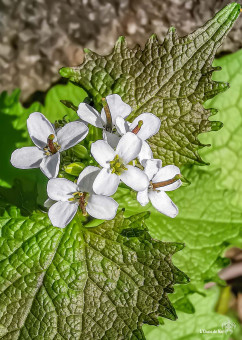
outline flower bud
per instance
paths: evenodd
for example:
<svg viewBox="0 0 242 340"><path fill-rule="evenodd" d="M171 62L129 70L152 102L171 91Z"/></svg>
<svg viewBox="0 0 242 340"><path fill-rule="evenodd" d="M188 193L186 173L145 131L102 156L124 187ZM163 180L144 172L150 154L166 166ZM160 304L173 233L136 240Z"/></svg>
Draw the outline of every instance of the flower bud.
<svg viewBox="0 0 242 340"><path fill-rule="evenodd" d="M69 174L73 176L79 176L79 175L81 172L85 167L85 165L84 164L80 162L75 162L77 163L72 163L64 167L65 172L68 174Z"/></svg>

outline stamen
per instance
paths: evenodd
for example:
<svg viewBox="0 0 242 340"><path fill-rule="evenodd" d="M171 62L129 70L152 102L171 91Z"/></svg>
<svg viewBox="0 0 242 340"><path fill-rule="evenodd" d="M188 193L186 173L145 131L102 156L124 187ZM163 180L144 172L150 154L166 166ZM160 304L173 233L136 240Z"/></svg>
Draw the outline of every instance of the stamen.
<svg viewBox="0 0 242 340"><path fill-rule="evenodd" d="M87 204L86 200L88 195L88 193L79 192L75 192L71 195L74 196L68 199L68 200L72 202L75 201L79 201L79 206L82 212L83 216L87 216L86 206Z"/></svg>
<svg viewBox="0 0 242 340"><path fill-rule="evenodd" d="M124 172L123 171L127 170L127 169L123 163L122 159L120 159L118 155L116 155L113 160L114 161L110 161L110 165L111 173L116 173L114 174L120 175Z"/></svg>
<svg viewBox="0 0 242 340"><path fill-rule="evenodd" d="M86 199L86 195L88 194L84 193L79 193L81 194L79 200L79 205L82 212L83 216L87 216L86 206L87 204Z"/></svg>
<svg viewBox="0 0 242 340"><path fill-rule="evenodd" d="M53 134L49 135L49 136L47 140L48 147L51 153L54 154L57 152L56 148L53 141L55 137L54 134Z"/></svg>
<svg viewBox="0 0 242 340"><path fill-rule="evenodd" d="M132 131L132 133L137 134L140 130L143 124L143 122L141 119L138 123L138 124Z"/></svg>
<svg viewBox="0 0 242 340"><path fill-rule="evenodd" d="M102 98L103 107L106 115L107 124L106 125L106 131L111 132L112 132L112 118L111 114L106 98Z"/></svg>
<svg viewBox="0 0 242 340"><path fill-rule="evenodd" d="M152 181L151 185L153 189L160 188L160 187L164 187L166 186L174 183L182 177L183 176L179 174L177 175L173 178L166 181L165 181L154 183Z"/></svg>

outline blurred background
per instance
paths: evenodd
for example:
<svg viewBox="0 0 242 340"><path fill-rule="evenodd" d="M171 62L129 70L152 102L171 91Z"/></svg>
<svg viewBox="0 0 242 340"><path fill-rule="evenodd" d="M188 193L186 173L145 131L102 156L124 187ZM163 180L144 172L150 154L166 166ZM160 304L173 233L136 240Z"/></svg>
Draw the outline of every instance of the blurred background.
<svg viewBox="0 0 242 340"><path fill-rule="evenodd" d="M110 53L117 38L121 35L125 35L130 48L136 44L144 45L148 37L155 32L161 41L170 26L175 26L180 37L191 32L211 18L216 12L232 1L217 0L89 0L0 0L0 92L5 90L9 92L17 88L21 88L21 102L27 107L35 100L44 101L46 92L55 84L66 82L58 75L58 70L64 66L74 66L80 64L84 58L83 48L88 48L101 54ZM225 314L229 311L236 314L236 318L242 321L242 251L238 248L232 248L227 251L227 256L231 261L231 265L223 270L220 274L221 278L227 281L228 286L222 289L216 307L218 312ZM242 21L238 19L223 45L218 51L217 57L234 52L242 48ZM207 288L212 287L214 283L208 283Z"/></svg>
<svg viewBox="0 0 242 340"><path fill-rule="evenodd" d="M80 64L83 59L83 47L88 48L102 54L109 53L117 38L121 35L125 35L130 46L137 44L143 45L147 39L152 33L156 33L162 39L170 26L175 26L179 35L185 35L203 24L230 1L220 0L102 0L0 0L0 91L5 90L11 91L16 88L21 88L21 102L31 102L34 94L48 90L52 85L60 80L58 73L59 68L63 66L72 66ZM242 21L238 20L222 47L218 51L219 55L233 52L242 47L241 31Z"/></svg>

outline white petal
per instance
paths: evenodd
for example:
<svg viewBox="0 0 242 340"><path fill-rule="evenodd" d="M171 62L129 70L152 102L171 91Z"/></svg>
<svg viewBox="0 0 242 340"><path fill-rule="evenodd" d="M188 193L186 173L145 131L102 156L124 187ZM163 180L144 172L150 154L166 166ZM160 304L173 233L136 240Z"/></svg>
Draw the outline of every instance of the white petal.
<svg viewBox="0 0 242 340"><path fill-rule="evenodd" d="M40 166L41 171L49 178L55 178L58 174L59 170L60 158L60 153L58 152L55 154L50 156L46 156L43 158L41 163Z"/></svg>
<svg viewBox="0 0 242 340"><path fill-rule="evenodd" d="M80 174L77 181L77 184L79 191L84 192L93 193L93 183L100 171L101 170L97 167L93 166L89 166L85 168Z"/></svg>
<svg viewBox="0 0 242 340"><path fill-rule="evenodd" d="M66 227L71 221L74 217L77 211L78 207L78 203L68 202L64 202L60 201L51 206L48 213L50 219L53 226L57 227L62 228Z"/></svg>
<svg viewBox="0 0 242 340"><path fill-rule="evenodd" d="M149 181L147 175L141 170L137 168L130 165L126 165L126 166L128 170L124 171L120 176L120 178L125 184L133 189L133 190L137 191L141 191L145 190L148 186L149 185Z"/></svg>
<svg viewBox="0 0 242 340"><path fill-rule="evenodd" d="M129 132L122 136L122 137L119 142L116 150L116 154L118 154L120 158L124 161L125 164L127 164L131 161L137 157L140 152L142 144L142 141L134 134L130 132Z"/></svg>
<svg viewBox="0 0 242 340"><path fill-rule="evenodd" d="M152 180L153 183L156 183L166 181L173 178L177 175L180 174L180 170L177 166L173 165L167 165L159 170ZM176 189L180 187L182 183L181 180L177 180L177 181L171 184L167 185L163 187L157 188L157 190L167 191L171 191Z"/></svg>
<svg viewBox="0 0 242 340"><path fill-rule="evenodd" d="M153 154L151 149L149 145L146 141L143 141L142 144L141 150L138 156L138 158L141 164L143 165L145 160L150 159L151 159L153 158Z"/></svg>
<svg viewBox="0 0 242 340"><path fill-rule="evenodd" d="M93 184L93 189L95 193L99 195L103 195L110 196L114 194L117 190L120 180L119 176L116 175L111 173L110 169L102 169L98 175L97 176Z"/></svg>
<svg viewBox="0 0 242 340"><path fill-rule="evenodd" d="M68 201L68 199L73 197L72 195L73 193L78 191L77 185L71 181L64 178L55 178L49 180L47 186L47 191L48 195L52 200L59 201Z"/></svg>
<svg viewBox="0 0 242 340"><path fill-rule="evenodd" d="M24 147L14 151L11 156L11 160L10 160L12 165L17 168L24 169L37 168L39 167L44 156L44 152L36 147Z"/></svg>
<svg viewBox="0 0 242 340"><path fill-rule="evenodd" d="M84 123L77 121L73 122L71 122L65 125L65 126L58 130L57 135L57 139L58 143L61 147L61 151L66 150L72 147L80 142L87 136L88 132L89 131L87 126Z"/></svg>
<svg viewBox="0 0 242 340"><path fill-rule="evenodd" d="M135 127L137 127L139 121L143 121L143 124L137 134L137 136L143 140L145 140L156 134L159 131L161 123L159 118L156 116L150 113L144 113L135 118L133 122L131 123L130 128L131 132Z"/></svg>
<svg viewBox="0 0 242 340"><path fill-rule="evenodd" d="M118 204L116 201L109 197L98 195L90 195L86 208L88 214L95 218L99 219L110 220L114 218L116 214L118 206Z"/></svg>
<svg viewBox="0 0 242 340"><path fill-rule="evenodd" d="M161 168L162 166L162 161L159 159L147 159L149 160L145 160L143 164L144 168L145 168L144 171L150 180L152 179Z"/></svg>
<svg viewBox="0 0 242 340"><path fill-rule="evenodd" d="M160 212L168 216L173 218L177 216L178 212L178 208L177 207L172 201L166 193L162 191L156 191L150 190L148 194L150 200L155 209L156 209Z"/></svg>
<svg viewBox="0 0 242 340"><path fill-rule="evenodd" d="M116 148L121 137L117 134L115 133L111 133L107 131L103 130L103 137L104 141L105 141L114 149Z"/></svg>
<svg viewBox="0 0 242 340"><path fill-rule="evenodd" d="M115 125L119 134L122 135L123 135L130 131L129 126L130 125L123 117L119 116L116 118Z"/></svg>
<svg viewBox="0 0 242 340"><path fill-rule="evenodd" d="M137 194L137 199L139 203L143 206L147 205L149 202L148 194L148 190L147 189L143 191L139 191Z"/></svg>
<svg viewBox="0 0 242 340"><path fill-rule="evenodd" d="M46 117L42 114L38 112L35 112L31 114L27 120L27 126L29 134L34 144L40 148L44 148L47 144L47 140L50 134L54 134L55 136L55 131L52 125Z"/></svg>
<svg viewBox="0 0 242 340"><path fill-rule="evenodd" d="M105 168L109 168L110 165L109 162L114 159L115 155L115 153L114 151L108 143L102 140L99 140L91 144L91 152L96 161L103 167Z"/></svg>
<svg viewBox="0 0 242 340"><path fill-rule="evenodd" d="M87 122L96 127L103 128L104 122L103 122L99 113L99 112L89 105L85 103L80 103L77 112L78 116L84 121Z"/></svg>
<svg viewBox="0 0 242 340"><path fill-rule="evenodd" d="M131 113L132 109L129 105L123 102L120 96L116 94L111 94L113 95L108 95L106 98L109 108L112 118L112 125L114 125L116 120L117 116L120 116L124 118L129 117L127 116ZM105 123L106 125L106 115L104 109L102 109L101 114L101 116L103 120Z"/></svg>
<svg viewBox="0 0 242 340"><path fill-rule="evenodd" d="M54 204L57 202L49 198L44 202L44 207L49 208Z"/></svg>

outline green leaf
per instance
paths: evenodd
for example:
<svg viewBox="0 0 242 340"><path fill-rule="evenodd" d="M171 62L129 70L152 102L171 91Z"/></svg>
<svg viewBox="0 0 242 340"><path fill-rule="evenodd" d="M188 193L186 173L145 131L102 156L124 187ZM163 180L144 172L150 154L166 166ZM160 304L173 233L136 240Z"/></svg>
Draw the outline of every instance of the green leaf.
<svg viewBox="0 0 242 340"><path fill-rule="evenodd" d="M132 197L127 189L120 188L118 192L114 197L120 205L120 207L126 207L126 216L141 211L151 211L150 217L146 222L152 237L165 241L185 242L186 247L178 257L174 256L174 261L179 268L187 273L194 285L216 279L218 270L228 264L221 261L221 257L225 249L229 244L232 239L238 237L241 229L242 221L242 214L241 210L234 208L230 203L235 192L217 188L217 180L219 177L219 171L215 172L209 172L192 168L183 171L183 175L193 181L190 186L182 187L173 192L169 192L169 196L173 199L174 203L179 207L179 215L174 219L164 216L154 209L151 205L143 207L140 206L136 199L136 193Z"/></svg>
<svg viewBox="0 0 242 340"><path fill-rule="evenodd" d="M139 45L132 49L127 46L123 37L119 38L112 53L106 56L100 56L88 50L84 63L77 67L61 68L60 74L82 87L92 96L97 108L101 108L101 98L115 92L120 95L124 101L132 107L133 111L130 116L131 120L143 112L150 112L158 116L161 121L161 127L159 132L149 140L150 145L156 158L161 158L164 164L175 164L179 166L186 164L206 164L198 154L198 150L205 146L196 138L200 133L218 129L222 123L211 123L208 119L212 112L203 108L202 103L229 88L227 83L211 81L212 74L215 69L211 65L216 51L238 16L240 11L240 4L232 3L219 12L201 28L186 37L178 37L174 28L170 29L162 45L153 34L142 51Z"/></svg>
<svg viewBox="0 0 242 340"><path fill-rule="evenodd" d="M223 323L230 322L230 319L226 316L215 313L214 309L219 295L219 289L214 288L210 290L205 291L206 297L196 294L191 297L192 304L196 306L196 312L193 314L178 313L178 319L175 324L168 320L164 320L164 325L160 327L143 326L143 329L146 336L147 340L156 340L160 339L165 340L213 340L217 339L224 340L230 340L232 335L224 333L216 333L204 334L200 333L200 330L215 331L220 330L224 331Z"/></svg>
<svg viewBox="0 0 242 340"><path fill-rule="evenodd" d="M187 283L187 276L174 266L171 261L171 256L184 247L179 243L165 243L151 239L144 223L147 213L137 215L125 220L122 212L113 220L102 224L94 228L85 228L77 218L63 230L52 227L45 214L35 213L26 218L21 216L15 208L2 212L0 235L0 322L3 339L34 339L35 337L47 339L80 339L90 340L111 339L144 339L141 327L143 323L158 324L158 316L176 320L176 313L166 294L172 292L174 283ZM126 229L140 230L143 232L137 237L124 235Z"/></svg>
<svg viewBox="0 0 242 340"><path fill-rule="evenodd" d="M215 98L207 103L207 107L213 106L219 109L219 117L224 123L224 127L216 135L213 133L201 136L200 140L206 140L213 145L213 147L204 149L202 154L206 161L211 163L211 168L221 168L221 175L217 183L219 187L235 191L230 203L242 209L242 186L240 185L241 181L242 165L242 83L241 79L242 75L242 50L241 50L234 54L226 56L215 61L215 66L222 65L222 73L216 74L216 80L224 79L230 82L231 87L226 93Z"/></svg>

